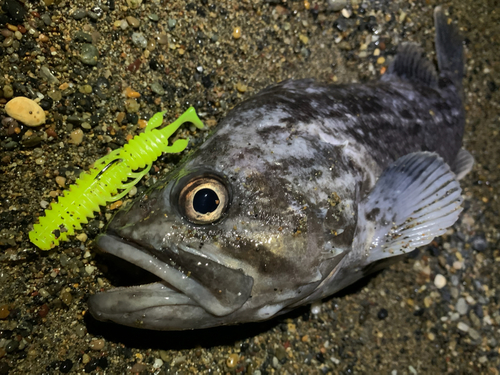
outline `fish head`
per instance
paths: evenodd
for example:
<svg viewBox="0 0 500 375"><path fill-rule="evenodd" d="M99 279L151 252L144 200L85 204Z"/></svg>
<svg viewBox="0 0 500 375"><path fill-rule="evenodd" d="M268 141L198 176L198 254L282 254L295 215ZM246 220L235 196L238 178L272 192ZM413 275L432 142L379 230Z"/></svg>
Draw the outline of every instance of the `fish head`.
<svg viewBox="0 0 500 375"><path fill-rule="evenodd" d="M331 203L331 196L320 188L342 179L339 171L333 173L327 157L318 162L318 148L308 143L307 137L294 136L289 123L283 120L283 113L277 110L255 111L255 106L226 118L211 137L184 162L137 200L117 213L97 242L100 249L136 265L155 275L160 280L152 284L115 289L92 296L89 301L90 312L99 320L110 320L124 325L161 330L193 329L263 320L287 311L311 295L345 254L351 244L355 226L355 205L352 187L338 190L343 199L350 202L341 211ZM334 228L343 227L341 239L344 248L336 254ZM331 160L342 157L335 150L330 152ZM336 219L324 220L329 215Z"/></svg>

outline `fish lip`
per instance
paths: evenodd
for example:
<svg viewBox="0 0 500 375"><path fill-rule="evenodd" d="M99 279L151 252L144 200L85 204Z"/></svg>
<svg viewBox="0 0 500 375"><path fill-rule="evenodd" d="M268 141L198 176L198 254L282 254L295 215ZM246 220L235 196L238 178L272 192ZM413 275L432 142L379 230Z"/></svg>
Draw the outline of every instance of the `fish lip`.
<svg viewBox="0 0 500 375"><path fill-rule="evenodd" d="M144 269L162 279L163 291L173 294L176 306L181 302L186 305L202 307L208 313L214 316L225 316L240 308L250 296L253 285L253 278L233 269L216 262L210 258L197 256L195 250L190 248L185 245L173 246L173 250L165 249L157 250L120 237L113 233L106 233L96 238L97 245L104 253L108 253ZM106 309L106 299L101 296L113 294L127 296L131 291L139 294L143 293L144 286L114 289L108 292L101 293L91 297L90 303L92 314L99 316L100 309ZM205 285L200 281L207 277L203 271L211 275L215 274L215 278L227 275L229 280L235 280L236 285L242 289L237 294L230 282L217 285L215 290L224 289L224 293L218 295L210 285ZM187 258L190 265L197 262L198 280L179 270L176 265L168 265L167 260L173 260L169 255L181 260ZM172 302L164 303L159 302L160 306L170 306ZM132 305L127 308L133 310ZM152 307L154 303L148 306Z"/></svg>

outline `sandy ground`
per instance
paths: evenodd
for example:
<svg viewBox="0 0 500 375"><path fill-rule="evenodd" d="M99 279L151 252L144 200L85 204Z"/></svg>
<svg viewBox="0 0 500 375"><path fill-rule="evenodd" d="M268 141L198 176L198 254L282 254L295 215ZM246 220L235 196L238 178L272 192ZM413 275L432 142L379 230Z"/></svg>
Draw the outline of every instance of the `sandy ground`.
<svg viewBox="0 0 500 375"><path fill-rule="evenodd" d="M0 46L0 85L3 97L19 96L38 97L47 113L47 124L38 127L14 126L3 120L0 135L0 374L106 373L113 374L138 373L175 374L202 373L263 374L279 373L400 374L475 373L498 374L500 369L499 208L497 193L499 178L499 14L497 1L446 1L466 40L467 71L464 83L467 124L463 145L475 156L476 166L462 182L465 210L460 220L447 234L403 261L324 302L315 315L306 307L269 322L191 332L150 332L97 322L87 312L87 297L113 284L112 267L95 254L92 241L117 207L106 206L77 238L49 252L40 251L28 241L28 233L44 206L62 191L60 176L69 184L96 159L125 142L127 135L137 135L142 120L165 108L169 121L192 104L210 129L233 106L269 84L288 78L314 77L321 81L345 83L376 79L393 56L396 46L403 40L418 41L434 59L432 9L439 4L433 1L352 1L343 12L328 10L326 1L226 1L222 2L146 1L133 10L134 2L44 1L27 1L25 19L16 23L8 12L11 34L3 31ZM163 156L138 188L139 193L158 179L180 159L176 154ZM207 133L183 129L178 137L190 136L194 148ZM82 50L93 52L90 43L98 50L95 66L81 61ZM447 284L439 290L435 285L435 275L443 275ZM141 97L128 98L122 94L128 86ZM3 4L15 8L15 0Z"/></svg>

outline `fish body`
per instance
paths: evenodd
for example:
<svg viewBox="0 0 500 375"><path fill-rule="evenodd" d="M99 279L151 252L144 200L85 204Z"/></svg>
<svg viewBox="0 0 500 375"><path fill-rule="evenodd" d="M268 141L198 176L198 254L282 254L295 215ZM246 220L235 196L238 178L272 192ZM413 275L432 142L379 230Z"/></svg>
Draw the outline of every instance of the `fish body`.
<svg viewBox="0 0 500 375"><path fill-rule="evenodd" d="M383 79L368 84L324 85L311 80L285 81L267 88L230 111L208 140L173 171L134 203L120 211L96 242L102 250L136 265L155 275L160 280L152 284L116 289L92 296L89 301L90 311L96 318L148 329L167 330L191 329L264 320L335 293L363 277L377 266L429 242L455 222L461 210L461 191L457 180L469 171L473 163L471 155L461 148L464 124L461 90L463 65L461 41L439 7L435 9L436 42L440 74L422 55L422 51L414 44L404 44Z"/></svg>

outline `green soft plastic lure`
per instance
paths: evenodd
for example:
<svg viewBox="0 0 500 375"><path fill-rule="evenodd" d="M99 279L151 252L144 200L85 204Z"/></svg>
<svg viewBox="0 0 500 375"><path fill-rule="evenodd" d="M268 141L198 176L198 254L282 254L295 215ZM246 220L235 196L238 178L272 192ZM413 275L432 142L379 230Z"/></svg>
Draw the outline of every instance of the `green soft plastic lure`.
<svg viewBox="0 0 500 375"><path fill-rule="evenodd" d="M68 236L73 235L76 229L81 229L81 223L88 223L87 217L94 218L94 211L99 211L99 205L105 206L107 202L117 201L125 196L149 170L152 164L163 152L176 153L183 151L188 145L188 139L180 139L168 147L169 138L183 123L191 122L199 129L205 127L197 115L194 108L190 108L171 124L161 129L156 129L162 124L164 112L156 113L149 121L144 133L136 136L123 147L112 152L96 161L93 168L79 177L75 184L70 186L59 199L58 203L53 203L49 209L45 210L45 216L39 218L39 222L29 234L30 241L43 250L48 250L58 245L60 241L66 241Z"/></svg>

